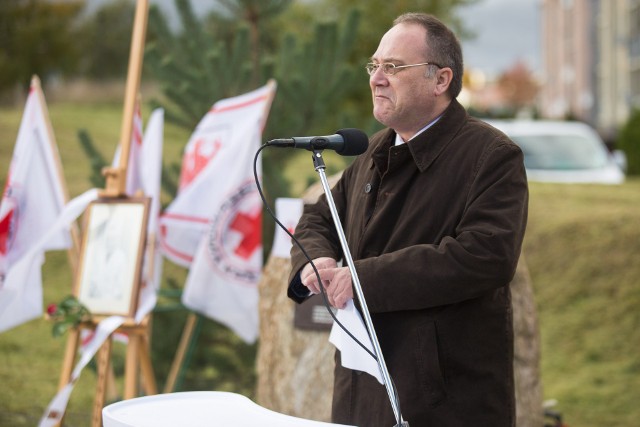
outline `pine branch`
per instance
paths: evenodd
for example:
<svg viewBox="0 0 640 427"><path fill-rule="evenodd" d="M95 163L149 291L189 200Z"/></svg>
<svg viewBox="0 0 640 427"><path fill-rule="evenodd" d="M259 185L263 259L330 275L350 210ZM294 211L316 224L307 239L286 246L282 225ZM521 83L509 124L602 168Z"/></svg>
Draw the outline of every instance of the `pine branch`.
<svg viewBox="0 0 640 427"><path fill-rule="evenodd" d="M108 162L95 146L92 139L86 129L79 129L77 135L82 148L89 160L91 168L91 173L89 177L91 184L95 187L100 188L105 186L105 179L101 172L103 168L108 165Z"/></svg>

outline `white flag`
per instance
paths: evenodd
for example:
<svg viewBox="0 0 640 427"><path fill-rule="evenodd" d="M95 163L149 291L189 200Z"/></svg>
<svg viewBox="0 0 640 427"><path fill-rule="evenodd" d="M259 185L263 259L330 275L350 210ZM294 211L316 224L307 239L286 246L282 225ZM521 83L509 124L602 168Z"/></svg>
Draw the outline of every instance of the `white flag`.
<svg viewBox="0 0 640 427"><path fill-rule="evenodd" d="M270 83L261 88L240 96L218 101L199 124L187 144L183 158L180 190L176 198L161 217L161 242L163 253L174 262L191 267L184 290L182 300L186 306L228 326L247 342L254 342L258 334L257 286L262 266L261 214L262 206L254 180L253 169L254 157L261 144L261 134L275 90L275 83ZM258 176L262 173L258 164Z"/></svg>
<svg viewBox="0 0 640 427"><path fill-rule="evenodd" d="M13 304L22 307L18 313L10 318L0 312L0 332L42 315L42 292L39 266L30 271L23 277L13 277L17 282L10 285L7 280L12 267L29 251L45 232L49 230L63 208L66 200L66 191L63 182L59 156L49 121L45 103L37 77L34 77L19 130L2 199L0 203L0 311ZM45 250L69 248L72 244L68 226L55 233L45 244L39 256L43 263Z"/></svg>
<svg viewBox="0 0 640 427"><path fill-rule="evenodd" d="M98 198L98 189L91 189L73 199L65 205L63 210L49 229L35 240L27 252L22 255L11 267L8 272L0 294L0 332L7 330L42 314L42 288L40 267L44 260L43 254L46 248L62 230L67 229L84 211L89 203Z"/></svg>
<svg viewBox="0 0 640 427"><path fill-rule="evenodd" d="M126 194L131 197L140 189L146 197L151 197L151 201L147 231L147 246L144 259L142 280L138 309L135 316L136 321L141 321L145 315L151 311L155 305L157 292L162 271L162 256L157 247L158 223L160 208L160 197L164 118L164 110L156 108L150 117L146 132L143 132L143 123L139 101L135 109L134 113L126 180ZM121 153L121 146L118 144L112 163L112 167L119 167Z"/></svg>
<svg viewBox="0 0 640 427"><path fill-rule="evenodd" d="M140 322L144 316L152 310L156 302L156 294L160 286L162 270L162 257L157 241L159 233L158 225L160 210L161 175L162 169L163 133L164 125L164 110L156 109L151 114L144 137L139 155L139 174L141 187L145 195L151 198L147 231L147 249L145 256L141 289L138 310L136 314L136 321Z"/></svg>
<svg viewBox="0 0 640 427"><path fill-rule="evenodd" d="M126 184L125 191L127 195L132 196L139 190L144 190L143 185L142 169L143 165L142 153L143 137L143 124L140 104L138 101L135 107L132 125L132 129L127 168ZM119 165L121 153L121 147L119 143L116 149L112 163L112 167L117 168Z"/></svg>
<svg viewBox="0 0 640 427"><path fill-rule="evenodd" d="M279 198L275 200L276 215L280 223L285 226L289 233L294 234L296 228L303 211L303 200L298 198ZM290 253L292 242L291 238L279 225L275 227L274 239L271 254L272 256L282 258L290 258Z"/></svg>

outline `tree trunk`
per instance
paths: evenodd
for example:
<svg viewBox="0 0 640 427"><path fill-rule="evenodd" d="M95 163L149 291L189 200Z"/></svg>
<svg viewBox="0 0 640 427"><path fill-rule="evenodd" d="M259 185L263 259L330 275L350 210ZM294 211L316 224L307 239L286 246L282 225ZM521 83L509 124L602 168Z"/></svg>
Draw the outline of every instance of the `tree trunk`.
<svg viewBox="0 0 640 427"><path fill-rule="evenodd" d="M329 332L298 329L294 327L295 303L285 297L290 266L289 259L270 257L266 265L259 285L260 295L260 341L257 359L257 403L274 411L298 417L322 421L330 421L334 358L334 346L328 342ZM542 427L542 397L539 373L539 340L535 307L530 278L524 257L522 255L512 285L515 343L514 369L515 373L517 427ZM322 192L320 185L313 185L304 196L304 203L312 203ZM337 177L332 177L334 183Z"/></svg>

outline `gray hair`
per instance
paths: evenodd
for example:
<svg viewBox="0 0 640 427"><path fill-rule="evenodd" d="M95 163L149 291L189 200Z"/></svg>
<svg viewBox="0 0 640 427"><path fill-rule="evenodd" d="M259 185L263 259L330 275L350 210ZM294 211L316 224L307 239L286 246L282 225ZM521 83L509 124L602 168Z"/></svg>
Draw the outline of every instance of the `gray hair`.
<svg viewBox="0 0 640 427"><path fill-rule="evenodd" d="M426 29L426 44L430 50L429 55L426 60L436 63L442 67L447 67L451 69L453 73L452 80L447 91L452 98L456 98L460 92L462 88L463 64L462 51L459 41L453 32L441 21L433 15L422 13L406 13L396 18L393 23L394 26L401 24L416 24L421 26ZM435 74L432 67L428 67L427 77L431 77Z"/></svg>

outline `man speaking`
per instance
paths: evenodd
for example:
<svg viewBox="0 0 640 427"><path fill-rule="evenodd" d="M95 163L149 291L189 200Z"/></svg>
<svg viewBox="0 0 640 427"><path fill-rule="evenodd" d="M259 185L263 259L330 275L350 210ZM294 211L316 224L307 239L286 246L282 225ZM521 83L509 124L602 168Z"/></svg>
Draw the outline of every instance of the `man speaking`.
<svg viewBox="0 0 640 427"><path fill-rule="evenodd" d="M509 283L515 273L527 220L528 189L521 150L503 134L485 123L469 116L456 99L462 87L463 62L459 40L444 24L431 15L412 13L399 16L380 42L367 67L375 118L387 127L371 137L368 150L353 161L332 191L363 291L389 372L398 392L403 418L413 427L514 426L513 333ZM340 309L354 296L349 268L337 266L343 255L325 196L315 204L307 206L294 234L315 262L330 303ZM397 424L385 388L372 376L340 366L340 353L336 354L332 422L368 427L390 427ZM298 302L320 291L316 275L301 251L293 246L289 296Z"/></svg>

